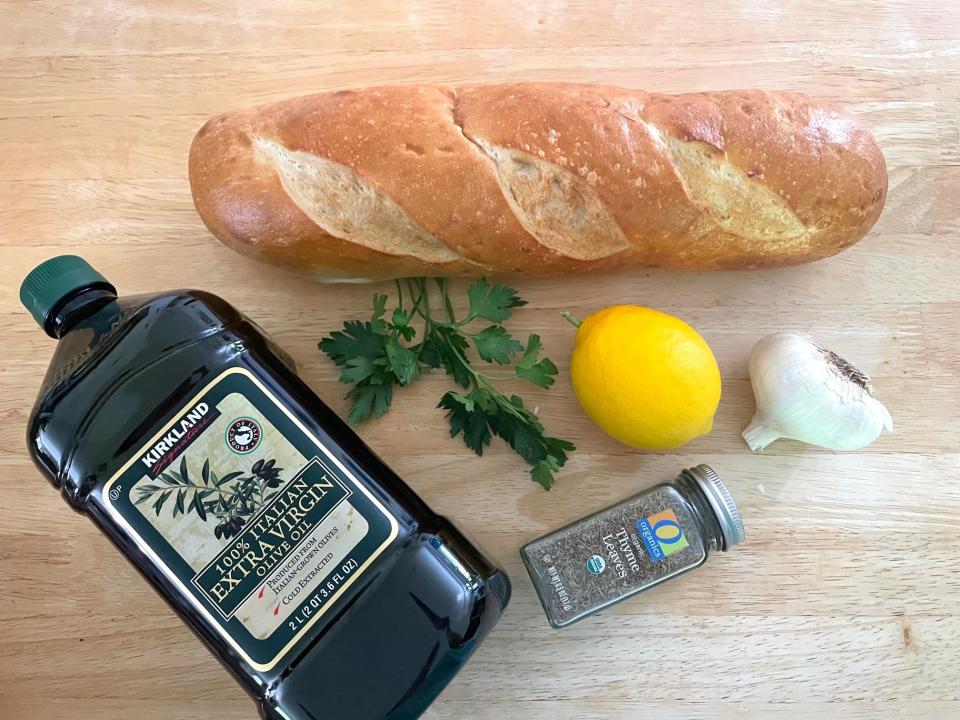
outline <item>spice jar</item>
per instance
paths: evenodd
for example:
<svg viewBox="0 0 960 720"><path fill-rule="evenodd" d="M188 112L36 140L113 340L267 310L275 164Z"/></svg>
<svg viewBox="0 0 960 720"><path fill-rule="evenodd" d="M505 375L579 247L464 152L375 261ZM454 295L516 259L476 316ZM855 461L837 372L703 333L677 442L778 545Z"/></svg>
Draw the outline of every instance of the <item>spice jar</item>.
<svg viewBox="0 0 960 720"><path fill-rule="evenodd" d="M521 554L552 626L560 628L586 617L628 597L702 565L713 550L725 550L744 541L744 530L741 517L729 492L715 472L706 464L682 470L674 481L661 484L540 538L523 547Z"/></svg>

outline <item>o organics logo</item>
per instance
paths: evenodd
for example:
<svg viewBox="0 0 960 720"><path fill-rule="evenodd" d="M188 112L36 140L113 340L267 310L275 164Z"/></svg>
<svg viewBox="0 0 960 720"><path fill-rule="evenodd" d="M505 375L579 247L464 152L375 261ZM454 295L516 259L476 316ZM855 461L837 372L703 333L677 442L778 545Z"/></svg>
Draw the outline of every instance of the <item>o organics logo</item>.
<svg viewBox="0 0 960 720"><path fill-rule="evenodd" d="M688 542L673 510L669 509L637 521L636 525L642 539L652 559L659 561L676 552L689 547Z"/></svg>
<svg viewBox="0 0 960 720"><path fill-rule="evenodd" d="M253 451L260 443L262 435L260 424L250 418L242 417L233 421L228 428L225 435L226 442L232 451L238 454L247 454Z"/></svg>
<svg viewBox="0 0 960 720"><path fill-rule="evenodd" d="M602 556L595 554L588 559L586 564L588 571L594 574L599 574L603 572L606 566L606 562Z"/></svg>

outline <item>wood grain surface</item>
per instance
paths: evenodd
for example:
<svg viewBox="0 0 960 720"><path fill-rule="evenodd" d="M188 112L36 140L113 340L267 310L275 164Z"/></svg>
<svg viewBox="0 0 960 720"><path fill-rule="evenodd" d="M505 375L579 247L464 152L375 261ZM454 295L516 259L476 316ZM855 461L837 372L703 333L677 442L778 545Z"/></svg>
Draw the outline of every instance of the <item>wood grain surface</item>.
<svg viewBox="0 0 960 720"><path fill-rule="evenodd" d="M549 495L530 482L520 461L499 445L479 459L448 437L435 403L448 384L437 375L397 394L394 411L361 429L362 436L438 510L452 518L507 568L514 581L515 597L500 626L427 714L431 720L702 718L960 718L960 442L960 249L960 9L951 0L728 0L698 3L610 0L457 3L427 0L222 2L217 0L0 0L0 241L2 248L0 406L0 719L254 718L254 706L161 600L84 518L71 512L29 462L24 449L24 425L53 346L16 300L19 281L32 266L57 252L80 252L127 294L189 285L220 293L259 321L297 359L309 384L339 412L345 408L336 371L314 345L323 333L367 312L374 287L321 287L256 265L221 247L204 229L192 206L185 168L190 138L209 113L312 91L385 83L526 80L594 81L664 91L757 87L806 91L843 103L873 126L890 166L891 192L883 218L863 243L833 259L783 271L717 274L650 272L519 283L530 304L510 322L516 332L538 331L562 373L553 391L529 394L551 432L575 439L579 449ZM561 632L549 629L517 554L526 540L672 475L683 466L707 461L727 480L744 514L748 542L690 575ZM565 373L573 335L559 315L624 302L652 305L691 321L714 347L724 376L724 395L713 434L671 453L649 454L625 449L593 427L578 408ZM781 441L759 456L751 456L738 435L754 410L745 360L758 337L782 329L805 330L868 370L897 427L861 453L835 454Z"/></svg>

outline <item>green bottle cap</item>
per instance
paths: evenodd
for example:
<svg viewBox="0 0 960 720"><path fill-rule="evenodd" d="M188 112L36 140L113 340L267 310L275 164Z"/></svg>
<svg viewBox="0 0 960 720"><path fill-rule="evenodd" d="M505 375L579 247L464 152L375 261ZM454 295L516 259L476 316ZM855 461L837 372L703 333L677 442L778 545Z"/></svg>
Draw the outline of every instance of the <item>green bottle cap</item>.
<svg viewBox="0 0 960 720"><path fill-rule="evenodd" d="M110 283L81 257L73 255L63 255L46 260L30 272L24 280L20 289L20 300L39 325L46 330L47 322L52 312L57 309L61 302L78 290L98 285L116 292Z"/></svg>

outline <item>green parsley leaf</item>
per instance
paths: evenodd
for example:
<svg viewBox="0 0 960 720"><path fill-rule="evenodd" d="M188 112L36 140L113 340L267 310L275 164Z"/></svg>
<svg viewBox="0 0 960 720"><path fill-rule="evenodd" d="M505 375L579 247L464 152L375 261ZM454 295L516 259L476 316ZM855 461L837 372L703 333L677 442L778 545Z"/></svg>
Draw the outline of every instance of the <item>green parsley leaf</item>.
<svg viewBox="0 0 960 720"><path fill-rule="evenodd" d="M393 313L391 326L405 340L409 342L416 334L416 329L410 325L410 313L400 308L396 308Z"/></svg>
<svg viewBox="0 0 960 720"><path fill-rule="evenodd" d="M559 466L562 467L568 459L567 452L572 452L577 448L574 444L561 438L553 437L546 437L545 440L548 456L556 459Z"/></svg>
<svg viewBox="0 0 960 720"><path fill-rule="evenodd" d="M516 413L501 406L497 411L495 433L506 441L523 459L532 464L544 459L548 455L544 441L543 428L538 419L531 413Z"/></svg>
<svg viewBox="0 0 960 720"><path fill-rule="evenodd" d="M485 278L481 278L473 283L468 289L469 311L471 317L483 318L495 323L503 322L511 316L510 309L526 305L526 302L519 297L514 289L501 284L489 285Z"/></svg>
<svg viewBox="0 0 960 720"><path fill-rule="evenodd" d="M437 364L430 367L443 367L447 374L452 377L457 384L465 388L471 387L472 377L469 366L460 358L464 358L468 348L468 342L464 336L446 327L441 327L431 334L429 340L431 352L435 354Z"/></svg>
<svg viewBox="0 0 960 720"><path fill-rule="evenodd" d="M450 391L445 394L441 399L437 407L448 410L447 416L450 426L450 437L455 437L462 432L465 444L478 455L482 455L484 447L490 444L492 436L489 426L489 418L487 414L470 396Z"/></svg>
<svg viewBox="0 0 960 720"><path fill-rule="evenodd" d="M370 417L380 417L388 410L392 399L392 385L385 383L371 384L357 385L347 394L347 398L352 400L353 404L348 414L348 423L357 424Z"/></svg>
<svg viewBox="0 0 960 720"><path fill-rule="evenodd" d="M386 311L386 305L389 298L386 294L375 294L373 298L373 308L372 319L375 320L382 318Z"/></svg>
<svg viewBox="0 0 960 720"><path fill-rule="evenodd" d="M431 334L418 346L419 350L419 358L420 362L427 370L439 368L443 366L443 361L435 340L435 334Z"/></svg>
<svg viewBox="0 0 960 720"><path fill-rule="evenodd" d="M346 360L346 367L340 375L339 382L346 384L356 384L364 381L371 377L378 369L371 358L366 356L359 356Z"/></svg>
<svg viewBox="0 0 960 720"><path fill-rule="evenodd" d="M469 398L488 415L495 415L497 410L499 396L493 390L484 388L476 388L469 394Z"/></svg>
<svg viewBox="0 0 960 720"><path fill-rule="evenodd" d="M494 362L501 365L509 363L511 356L523 350L523 346L508 333L501 325L491 325L472 336L477 352L485 362Z"/></svg>
<svg viewBox="0 0 960 720"><path fill-rule="evenodd" d="M328 337L323 339L318 343L318 347L338 366L344 366L349 359L363 356L371 358L380 356L385 354L385 347L386 337L375 331L370 322L350 321L344 323L343 331L332 331Z"/></svg>
<svg viewBox="0 0 960 720"><path fill-rule="evenodd" d="M396 336L391 336L386 343L386 355L389 360L390 367L399 385L406 385L417 376L419 362L416 353L401 344Z"/></svg>
<svg viewBox="0 0 960 720"><path fill-rule="evenodd" d="M555 483L555 472L559 470L552 458L540 461L533 466L530 471L531 478L546 490L550 490Z"/></svg>
<svg viewBox="0 0 960 720"><path fill-rule="evenodd" d="M558 370L555 364L547 357L537 363L537 358L542 348L541 338L536 334L530 334L526 349L522 357L515 365L515 371L518 378L525 379L542 388L547 389L554 383Z"/></svg>

